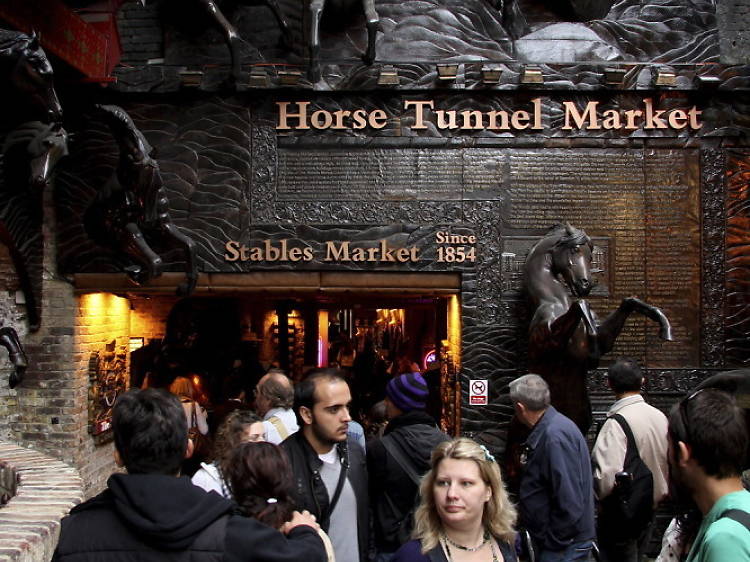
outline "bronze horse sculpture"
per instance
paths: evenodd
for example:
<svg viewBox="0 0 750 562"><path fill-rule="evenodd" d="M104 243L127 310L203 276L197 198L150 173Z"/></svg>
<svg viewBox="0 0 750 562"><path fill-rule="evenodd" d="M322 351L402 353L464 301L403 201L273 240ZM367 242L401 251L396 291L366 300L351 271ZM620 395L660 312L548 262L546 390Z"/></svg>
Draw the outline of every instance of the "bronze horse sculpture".
<svg viewBox="0 0 750 562"><path fill-rule="evenodd" d="M297 0L301 8L299 16L302 21L307 23L303 31L305 37L304 46L307 51L308 65L308 78L315 83L321 78L320 61L320 30L324 9L335 16L349 12L355 4L360 4L365 15L368 40L367 48L362 56L363 61L368 65L374 63L376 50L375 40L380 18L375 9L374 0ZM241 58L240 49L243 40L236 28L223 13L221 0L197 0L204 8L216 25L220 28L231 55L231 77L236 82L241 78ZM278 0L237 0L236 4L257 4L264 2L271 10L281 30L285 43L291 45L291 34L288 22Z"/></svg>
<svg viewBox="0 0 750 562"><path fill-rule="evenodd" d="M549 383L553 406L574 421L585 435L591 424L591 409L587 391L587 371L597 367L602 356L611 351L630 314L637 312L658 323L660 327L660 338L669 341L673 339L669 321L660 309L633 297L624 298L618 308L603 320L599 320L586 299L595 285L592 275L592 259L593 243L584 230L559 224L552 227L544 238L531 249L526 259L524 270L525 283L534 313L529 327L529 371L539 374Z"/></svg>
<svg viewBox="0 0 750 562"><path fill-rule="evenodd" d="M0 111L0 124L4 134L2 161L0 168L0 240L7 246L15 267L25 299L30 331L38 330L41 320L40 302L42 278L42 237L41 230L43 218L41 195L44 188L49 183L57 163L67 152L67 134L62 127L62 110L54 88L52 68L35 34L28 35L14 31L0 30L0 74L6 81L4 111Z"/></svg>
<svg viewBox="0 0 750 562"><path fill-rule="evenodd" d="M20 342L16 331L11 327L2 327L0 330L0 345L6 348L9 353L9 357L14 369L10 374L9 383L9 388L13 389L21 382L26 369L28 365L27 357Z"/></svg>
<svg viewBox="0 0 750 562"><path fill-rule="evenodd" d="M114 174L98 194L96 199L85 213L84 224L89 235L96 243L113 251L117 259L125 261L123 269L133 282L139 285L161 275L164 268L163 260L150 246L155 243L182 249L186 263L186 281L178 286L177 293L182 296L191 294L196 284L198 276L194 242L172 222L169 212L169 201L165 192L157 161L151 157L152 148L130 117L121 107L112 105L99 105L96 110L103 116L119 147L119 162Z"/></svg>

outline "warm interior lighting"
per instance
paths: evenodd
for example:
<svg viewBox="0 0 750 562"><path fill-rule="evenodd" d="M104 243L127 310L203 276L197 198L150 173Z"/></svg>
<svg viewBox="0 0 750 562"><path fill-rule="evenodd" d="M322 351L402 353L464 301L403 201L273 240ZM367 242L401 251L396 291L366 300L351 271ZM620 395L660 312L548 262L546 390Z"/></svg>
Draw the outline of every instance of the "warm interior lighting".
<svg viewBox="0 0 750 562"><path fill-rule="evenodd" d="M131 353L144 346L144 337L129 337L129 350Z"/></svg>
<svg viewBox="0 0 750 562"><path fill-rule="evenodd" d="M452 295L448 298L447 307L447 331L449 344L456 370L460 370L461 350L461 309L459 295Z"/></svg>

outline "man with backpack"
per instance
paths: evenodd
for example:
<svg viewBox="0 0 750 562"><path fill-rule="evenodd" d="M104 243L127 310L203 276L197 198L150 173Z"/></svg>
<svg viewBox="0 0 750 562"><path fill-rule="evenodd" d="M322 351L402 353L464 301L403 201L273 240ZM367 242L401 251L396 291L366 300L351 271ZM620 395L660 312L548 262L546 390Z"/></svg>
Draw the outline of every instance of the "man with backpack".
<svg viewBox="0 0 750 562"><path fill-rule="evenodd" d="M401 545L409 540L413 524L413 514L418 494L418 481L429 468L431 453L434 447L450 437L437 428L434 419L425 411L428 395L428 386L420 373L414 372L394 377L386 385L386 416L389 421L385 429L383 438L372 443L367 449L368 472L370 476L370 500L373 510L377 562L387 562Z"/></svg>
<svg viewBox="0 0 750 562"><path fill-rule="evenodd" d="M747 429L743 410L738 407L730 395L716 389L702 389L691 394L672 408L669 417L669 457L670 475L679 497L690 496L704 517L687 558L688 562L737 562L750 560L750 494L742 486L741 475L747 455L748 443Z"/></svg>
<svg viewBox="0 0 750 562"><path fill-rule="evenodd" d="M643 375L636 361L629 359L620 359L608 368L608 382L617 400L609 409L606 420L598 435L592 452L595 488L600 504L598 523L598 537L602 559L608 562L636 562L642 559L651 537L654 510L668 492L667 437L667 418L662 412L646 403L640 392L643 382Z"/></svg>

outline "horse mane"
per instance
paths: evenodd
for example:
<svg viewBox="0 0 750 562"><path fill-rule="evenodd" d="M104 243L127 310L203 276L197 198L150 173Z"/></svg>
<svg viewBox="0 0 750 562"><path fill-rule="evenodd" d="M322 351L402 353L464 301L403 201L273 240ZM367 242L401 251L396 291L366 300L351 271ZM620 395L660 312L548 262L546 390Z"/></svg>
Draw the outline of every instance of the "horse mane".
<svg viewBox="0 0 750 562"><path fill-rule="evenodd" d="M559 237L552 246L556 248L560 246L570 248L583 245L592 245L591 239L584 230L574 227L568 223L557 223L550 228L544 238L553 237Z"/></svg>
<svg viewBox="0 0 750 562"><path fill-rule="evenodd" d="M0 58L16 58L24 53L30 59L34 60L43 58L40 46L39 48L36 34L28 35L20 32L0 29ZM31 45L36 42L36 47L32 49Z"/></svg>

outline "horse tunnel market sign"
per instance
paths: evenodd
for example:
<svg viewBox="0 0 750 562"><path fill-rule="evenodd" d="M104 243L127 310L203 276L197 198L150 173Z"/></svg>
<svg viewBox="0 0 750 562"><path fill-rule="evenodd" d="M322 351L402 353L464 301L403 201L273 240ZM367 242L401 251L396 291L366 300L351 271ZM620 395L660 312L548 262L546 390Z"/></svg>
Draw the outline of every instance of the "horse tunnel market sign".
<svg viewBox="0 0 750 562"><path fill-rule="evenodd" d="M589 101L582 105L572 101L561 101L563 120L562 130L622 130L627 131L642 130L697 130L702 127L701 110L694 106L683 108L658 109L652 98L643 98L638 107L630 109L604 109L599 101ZM402 117L412 120L411 130L424 130L432 126L442 130L541 131L545 129L542 98L536 96L524 107L513 110L457 110L440 108L434 100L403 100ZM384 129L391 118L384 109L340 109L332 111L320 108L312 109L309 101L284 101L276 103L278 111L276 131L311 130L341 130Z"/></svg>
<svg viewBox="0 0 750 562"><path fill-rule="evenodd" d="M419 269L432 266L440 269L457 267L472 267L477 259L476 246L477 238L470 228L455 225L434 227L399 225L357 228L325 227L292 227L284 229L274 225L256 228L241 240L227 240L224 246L224 261L241 265L283 265L325 267L346 266L371 268L409 266Z"/></svg>

